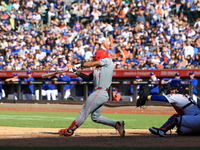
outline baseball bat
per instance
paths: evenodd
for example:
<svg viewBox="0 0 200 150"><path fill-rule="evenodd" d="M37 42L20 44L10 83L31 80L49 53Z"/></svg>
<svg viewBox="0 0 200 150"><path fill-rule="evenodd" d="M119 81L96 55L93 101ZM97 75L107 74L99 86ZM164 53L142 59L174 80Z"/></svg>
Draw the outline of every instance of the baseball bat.
<svg viewBox="0 0 200 150"><path fill-rule="evenodd" d="M53 76L60 73L67 72L65 71L57 71L59 72L55 72L47 73L42 75L42 78L47 78L51 76Z"/></svg>

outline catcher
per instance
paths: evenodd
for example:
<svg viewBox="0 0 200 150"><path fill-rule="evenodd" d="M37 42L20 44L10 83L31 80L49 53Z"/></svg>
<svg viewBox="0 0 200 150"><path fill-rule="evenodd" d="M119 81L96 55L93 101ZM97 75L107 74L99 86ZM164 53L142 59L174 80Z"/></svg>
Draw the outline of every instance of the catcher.
<svg viewBox="0 0 200 150"><path fill-rule="evenodd" d="M180 81L171 81L169 89L169 94L165 95L148 95L148 91L143 91L143 95L138 99L137 103L137 107L145 105L146 101L150 100L155 101L162 101L170 103L174 108L177 113L173 115L159 128L152 127L148 129L153 134L158 135L161 137L166 137L166 134L168 130L173 129L176 125L177 129L176 133L179 135L185 135L197 133L200 133L200 108L198 104L194 101L192 97L187 94L185 94L183 86Z"/></svg>

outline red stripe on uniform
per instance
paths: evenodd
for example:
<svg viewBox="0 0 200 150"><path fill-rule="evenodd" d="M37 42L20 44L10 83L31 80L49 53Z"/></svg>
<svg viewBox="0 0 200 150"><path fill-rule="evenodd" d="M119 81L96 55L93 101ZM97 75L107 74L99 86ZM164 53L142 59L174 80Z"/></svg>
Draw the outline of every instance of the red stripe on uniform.
<svg viewBox="0 0 200 150"><path fill-rule="evenodd" d="M100 90L99 90L92 100L88 106L88 108L86 108L86 110L83 115L84 116L80 119L80 123L82 121L86 114L86 113L90 107L93 102L99 94L100 92ZM79 124L79 122L76 123Z"/></svg>

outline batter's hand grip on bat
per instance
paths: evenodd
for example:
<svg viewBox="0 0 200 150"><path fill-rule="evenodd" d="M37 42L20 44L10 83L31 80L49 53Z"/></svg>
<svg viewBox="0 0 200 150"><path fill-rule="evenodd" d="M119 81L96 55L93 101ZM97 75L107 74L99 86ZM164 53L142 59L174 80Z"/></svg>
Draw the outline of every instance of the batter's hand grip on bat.
<svg viewBox="0 0 200 150"><path fill-rule="evenodd" d="M69 68L68 71L74 73L76 73L77 70L73 67L74 68Z"/></svg>
<svg viewBox="0 0 200 150"><path fill-rule="evenodd" d="M80 68L81 68L81 64L76 64L75 66L74 64L74 69L76 69L76 70Z"/></svg>

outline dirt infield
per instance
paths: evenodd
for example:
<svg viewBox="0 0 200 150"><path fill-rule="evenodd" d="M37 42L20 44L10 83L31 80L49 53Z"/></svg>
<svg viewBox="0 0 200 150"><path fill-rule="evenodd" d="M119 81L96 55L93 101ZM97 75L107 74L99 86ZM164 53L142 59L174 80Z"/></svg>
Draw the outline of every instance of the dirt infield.
<svg viewBox="0 0 200 150"><path fill-rule="evenodd" d="M188 137L184 136L177 136L173 130L171 135L165 138L161 138L157 136L150 134L147 129L126 129L126 137L119 137L118 133L113 129L85 129L81 128L77 130L75 136L71 137L61 137L57 134L59 129L55 128L31 128L9 127L0 127L0 146L16 146L31 147L35 146L42 147L96 147L196 147L200 146L199 141L199 136L192 136Z"/></svg>
<svg viewBox="0 0 200 150"><path fill-rule="evenodd" d="M80 128L76 131L75 136L71 137L60 137L58 134L58 128L32 128L10 127L0 127L0 146L26 146L31 147L35 146L44 147L68 147L72 146L81 147L134 147L200 147L199 136L177 136L174 130L165 138L163 138L150 134L147 129L126 129L126 136L122 138L118 134L114 129L86 129ZM11 110L34 111L60 111L68 112L66 111L74 112L78 112L82 106L64 106L64 110L61 105L55 107L54 109L50 107L46 108L46 105L29 105L17 104L9 105L5 104L0 106L0 110ZM145 114L169 114L169 115L174 113L173 109L169 108L170 107L165 108L155 107L151 106L146 109L138 109L134 108L130 107L109 108L105 107L102 113L112 113Z"/></svg>

